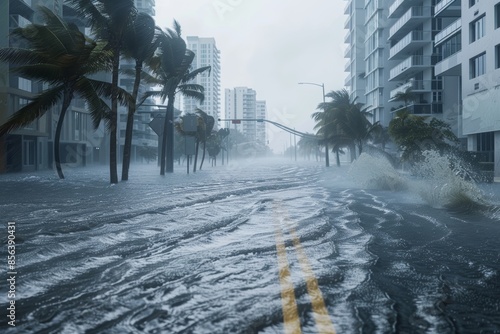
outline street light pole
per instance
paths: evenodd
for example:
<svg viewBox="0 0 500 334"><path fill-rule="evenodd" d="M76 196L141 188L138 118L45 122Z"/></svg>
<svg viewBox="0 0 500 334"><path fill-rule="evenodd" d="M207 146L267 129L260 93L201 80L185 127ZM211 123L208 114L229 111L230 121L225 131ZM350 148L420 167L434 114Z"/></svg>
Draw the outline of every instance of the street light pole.
<svg viewBox="0 0 500 334"><path fill-rule="evenodd" d="M329 157L327 135L325 131L325 155L326 167L329 167ZM325 92L324 83L321 84L308 82L300 82L297 84L302 84L313 85L317 86L322 87L323 104L324 102L325 104Z"/></svg>

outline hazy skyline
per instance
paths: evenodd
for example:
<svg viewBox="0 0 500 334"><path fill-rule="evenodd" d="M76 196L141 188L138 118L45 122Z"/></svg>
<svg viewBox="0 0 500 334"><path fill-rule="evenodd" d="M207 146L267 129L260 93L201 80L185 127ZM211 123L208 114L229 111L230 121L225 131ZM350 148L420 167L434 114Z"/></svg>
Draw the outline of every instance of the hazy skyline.
<svg viewBox="0 0 500 334"><path fill-rule="evenodd" d="M347 60L343 56L346 47L344 43L345 1L336 1L312 0L307 3L297 0L276 0L266 2L262 0L192 0L184 2L169 0L156 1L156 24L162 28L171 28L174 19L180 23L184 40L187 36L214 37L221 54L221 112L224 116L224 89L245 86L256 90L258 100L267 100L268 119L278 122L303 132L313 132L314 123L310 116L322 100L322 89L318 86L297 84L301 82L310 82L325 85L325 93L343 88L346 75L344 68ZM285 144L289 144L289 135L268 124L268 132L269 146L277 153L282 152Z"/></svg>

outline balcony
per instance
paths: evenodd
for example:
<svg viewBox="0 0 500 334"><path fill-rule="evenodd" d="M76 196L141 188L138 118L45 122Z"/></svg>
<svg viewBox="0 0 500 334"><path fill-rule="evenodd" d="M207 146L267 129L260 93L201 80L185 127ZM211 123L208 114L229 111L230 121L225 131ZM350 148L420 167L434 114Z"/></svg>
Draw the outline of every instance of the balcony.
<svg viewBox="0 0 500 334"><path fill-rule="evenodd" d="M442 0L434 6L434 16L436 17L440 16L447 17L460 17L461 13L461 1L459 0Z"/></svg>
<svg viewBox="0 0 500 334"><path fill-rule="evenodd" d="M398 93L404 93L407 89L411 89L412 92L417 93L423 93L430 92L434 90L441 90L435 88L442 88L442 82L438 80L413 80L413 79L395 89L391 90L389 100L391 101L395 98Z"/></svg>
<svg viewBox="0 0 500 334"><path fill-rule="evenodd" d="M399 80L413 76L424 69L431 67L431 57L429 56L414 55L407 58L399 64L390 70L389 81Z"/></svg>
<svg viewBox="0 0 500 334"><path fill-rule="evenodd" d="M416 28L421 24L426 21L431 17L431 7L415 6L405 12L396 22L391 27L389 31L389 39L397 39L407 33Z"/></svg>
<svg viewBox="0 0 500 334"><path fill-rule="evenodd" d="M352 34L350 30L348 30L346 36L345 34L344 43L349 44L351 43L351 38Z"/></svg>
<svg viewBox="0 0 500 334"><path fill-rule="evenodd" d="M349 0L344 8L344 13L345 15L349 15L351 12L352 0Z"/></svg>
<svg viewBox="0 0 500 334"><path fill-rule="evenodd" d="M460 76L462 73L462 60L461 51L453 54L439 62L434 66L435 75L444 76Z"/></svg>
<svg viewBox="0 0 500 334"><path fill-rule="evenodd" d="M434 45L436 46L445 40L451 37L457 33L460 32L462 27L461 22L461 18L459 18L436 35L434 39Z"/></svg>
<svg viewBox="0 0 500 334"><path fill-rule="evenodd" d="M396 108L392 109L391 108L391 112L396 113L399 111L406 109L412 114L419 115L425 115L442 114L443 107L442 103L431 103L433 104L425 103L426 104L420 103L415 103L411 104L406 107L402 105Z"/></svg>
<svg viewBox="0 0 500 334"><path fill-rule="evenodd" d="M402 15L407 8L407 5L411 4L410 3L410 1L404 0L397 0L393 2L393 3L389 8L389 13L388 17L391 18L396 18ZM405 5L402 4L405 3Z"/></svg>
<svg viewBox="0 0 500 334"><path fill-rule="evenodd" d="M402 58L409 53L414 51L432 42L431 37L431 33L427 31L412 31L405 36L396 44L390 49L389 59L393 59Z"/></svg>
<svg viewBox="0 0 500 334"><path fill-rule="evenodd" d="M9 14L14 15L20 15L27 19L32 20L34 12L34 9L31 8L31 1L27 2L22 0L8 0L9 2ZM6 0L1 0L4 1L8 1Z"/></svg>
<svg viewBox="0 0 500 334"><path fill-rule="evenodd" d="M344 52L344 58L351 58L352 45L349 45Z"/></svg>

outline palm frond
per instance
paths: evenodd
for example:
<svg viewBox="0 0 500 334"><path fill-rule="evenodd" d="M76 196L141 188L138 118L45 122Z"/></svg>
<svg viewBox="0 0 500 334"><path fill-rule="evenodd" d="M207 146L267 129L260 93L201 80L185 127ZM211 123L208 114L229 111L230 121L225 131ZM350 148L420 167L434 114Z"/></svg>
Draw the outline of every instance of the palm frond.
<svg viewBox="0 0 500 334"><path fill-rule="evenodd" d="M49 109L58 104L58 103L63 97L65 87L63 85L57 86L43 92L37 96L28 104L20 109L11 116L6 123L0 126L0 136L30 124L35 120L44 115Z"/></svg>
<svg viewBox="0 0 500 334"><path fill-rule="evenodd" d="M208 75L210 75L211 70L211 66L203 66L205 67L198 68L190 72L186 75L183 78L183 83L188 82L192 80L197 76L202 73L206 71L208 71Z"/></svg>

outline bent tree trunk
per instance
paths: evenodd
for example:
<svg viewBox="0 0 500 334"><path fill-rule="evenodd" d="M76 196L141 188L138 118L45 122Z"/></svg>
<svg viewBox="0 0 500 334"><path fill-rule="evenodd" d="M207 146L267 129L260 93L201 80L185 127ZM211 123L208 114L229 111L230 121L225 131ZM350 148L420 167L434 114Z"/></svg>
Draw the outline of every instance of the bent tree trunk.
<svg viewBox="0 0 500 334"><path fill-rule="evenodd" d="M196 171L197 161L199 150L199 139L197 139L196 143L195 154L193 166L193 173L197 172Z"/></svg>
<svg viewBox="0 0 500 334"><path fill-rule="evenodd" d="M160 161L160 175L165 175L165 171L167 168L167 172L173 172L173 120L174 100L174 94L169 94L168 97L167 109L164 122L162 137L162 141ZM167 166L167 156L172 153L172 159L168 158L172 161L169 161L169 166ZM170 117L172 119L171 126L172 124L171 130L169 126ZM172 146L167 148L167 137L170 142L169 146ZM169 135L169 129L172 133Z"/></svg>
<svg viewBox="0 0 500 334"><path fill-rule="evenodd" d="M199 170L202 170L202 167L204 162L206 150L206 139L203 143L203 152L201 161L200 165Z"/></svg>
<svg viewBox="0 0 500 334"><path fill-rule="evenodd" d="M133 129L134 115L136 110L136 106L139 87L142 68L141 63L136 63L136 68L134 85L132 95L132 100L129 107L128 111L126 128L124 148L123 154L122 171L122 181L128 180L130 163L131 150L133 133Z"/></svg>
<svg viewBox="0 0 500 334"><path fill-rule="evenodd" d="M112 84L111 108L110 123L110 183L114 184L118 183L117 160L117 115L118 105L117 94L118 82L119 60L119 52L115 50L114 52L113 59Z"/></svg>
<svg viewBox="0 0 500 334"><path fill-rule="evenodd" d="M62 129L64 118L72 99L72 94L69 90L64 92L64 98L56 129L54 144L54 159L56 167L57 172L60 179L64 179L64 175L62 171L60 155L60 140Z"/></svg>

